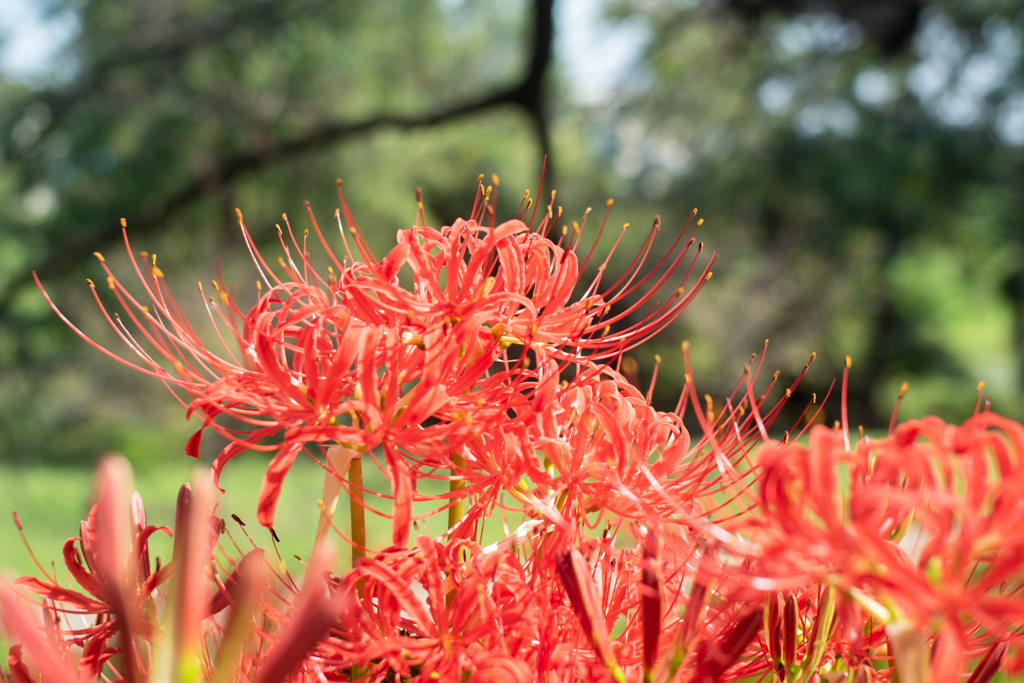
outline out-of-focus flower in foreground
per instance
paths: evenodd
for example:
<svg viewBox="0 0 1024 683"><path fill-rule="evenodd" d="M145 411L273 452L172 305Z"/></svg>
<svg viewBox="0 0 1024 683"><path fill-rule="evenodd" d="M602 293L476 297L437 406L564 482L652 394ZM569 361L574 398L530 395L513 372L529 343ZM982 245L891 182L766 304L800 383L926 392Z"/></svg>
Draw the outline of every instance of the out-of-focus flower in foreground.
<svg viewBox="0 0 1024 683"><path fill-rule="evenodd" d="M68 540L63 550L69 585L62 585L58 573L44 573L43 578L26 577L0 587L3 624L19 641L8 658L12 676L20 683L41 678L60 683L91 683L99 678L132 682L188 680L232 681L258 679L262 683L286 680L299 668L308 667L318 641L326 634L348 599L345 591L325 581L330 556L321 551L311 560L301 592L286 577L274 576L260 549L255 549L240 557L227 553L218 541L224 523L214 516L216 492L206 473L197 478L195 488L185 484L178 497L172 558L165 564L150 558L148 542L154 532L172 533L168 527L147 526L140 494L128 495L132 476L127 461L118 457L105 458L98 471L93 505L79 537Z"/></svg>

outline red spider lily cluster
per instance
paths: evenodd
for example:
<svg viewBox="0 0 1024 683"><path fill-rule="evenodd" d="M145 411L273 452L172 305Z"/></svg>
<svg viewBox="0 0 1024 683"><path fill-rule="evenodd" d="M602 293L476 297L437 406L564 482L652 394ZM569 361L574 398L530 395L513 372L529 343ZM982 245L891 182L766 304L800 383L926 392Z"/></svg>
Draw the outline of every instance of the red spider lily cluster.
<svg viewBox="0 0 1024 683"><path fill-rule="evenodd" d="M310 212L314 238L278 228L283 254L274 268L263 259L239 214L239 224L259 273L259 301L245 308L221 281L204 301L220 352L204 343L173 297L154 256L130 254L146 297L131 294L99 257L123 314L109 313L94 285L96 301L135 359L98 349L166 383L202 425L184 449L197 457L203 430L214 429L229 442L215 459L210 482L201 478L180 493L172 560L152 567L147 539L170 529L147 526L140 498L127 496L128 476L116 459L100 467L94 508L63 554L72 586L46 572L2 589L4 622L14 641L6 676L18 683L181 680L238 681L783 681L987 681L999 670L1024 668L1020 639L1024 621L1024 426L981 408L960 428L929 418L891 426L888 437L851 439L846 421L773 440L768 433L794 389L759 380L764 357L753 356L731 396L700 401L684 343L685 384L674 412L656 411L646 395L621 373L624 354L674 321L712 273L689 224L675 230L670 250L655 247L659 221L624 274L607 284L608 257L596 269L591 263L611 205L586 249L587 220L557 230L554 199L539 212L525 196L514 219L495 225L496 184L479 188L470 217L438 230L426 226L423 211L383 259L373 256L339 190L340 259ZM301 452L315 458L325 470L321 517L306 574L299 583L257 549L243 550L214 513L218 475L229 460L248 450L272 452L258 501L259 523L272 528L285 475ZM366 493L389 501L393 545L370 549L365 532ZM484 546L484 525L511 516L524 521L502 541ZM331 535L352 548L352 569L333 574ZM364 460L386 473L389 489L374 492L362 480ZM432 537L417 521L447 511L447 531ZM344 493L351 503L350 527L338 529L333 514ZM310 240L326 250L327 277L312 268ZM415 502L431 503L432 513L413 515Z"/></svg>

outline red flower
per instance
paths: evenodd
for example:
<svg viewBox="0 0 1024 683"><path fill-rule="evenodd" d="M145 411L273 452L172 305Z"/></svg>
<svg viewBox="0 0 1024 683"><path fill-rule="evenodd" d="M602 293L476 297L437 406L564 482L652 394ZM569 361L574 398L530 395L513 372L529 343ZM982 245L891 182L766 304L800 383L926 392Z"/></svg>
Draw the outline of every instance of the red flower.
<svg viewBox="0 0 1024 683"><path fill-rule="evenodd" d="M338 192L362 262L356 260L345 241L346 266L331 251L314 219L312 224L333 265L326 279L315 272L308 256L306 236L299 245L290 228L280 234L284 254L275 270L263 260L238 214L241 228L267 291L244 313L222 283L213 282L218 295L205 301L224 353L215 352L200 339L177 305L152 255L132 260L150 303L144 306L115 277L100 256L108 284L139 333L132 335L117 316L111 317L92 288L104 315L139 360L135 363L100 350L186 394L188 411L203 418L203 426L186 445L186 453L197 456L202 430L210 426L232 442L214 460L215 479L227 461L246 449L275 452L260 495L260 523L272 525L282 481L296 456L308 444L343 444L362 452L382 446L396 502L395 542L407 538L411 484L410 462L424 470L453 467L450 453L494 424L509 422L509 410L522 420L533 420L559 388L560 376L568 367L615 358L660 330L677 316L710 275L710 263L688 292L680 284L667 301L640 312L680 265L694 238L669 251L648 274L641 273L659 223L625 275L599 295L604 265L578 301L569 301L593 250L580 265L576 253L584 226L554 243L543 235L553 216L550 208L535 231L517 218L492 228L479 225L485 206L480 200L472 218L438 230L419 226L399 232L397 245L384 259L375 260ZM225 415L246 425L240 431L217 421ZM412 287L402 287L398 273L411 270ZM630 324L627 319L639 313L641 321ZM652 282L645 294L634 292Z"/></svg>

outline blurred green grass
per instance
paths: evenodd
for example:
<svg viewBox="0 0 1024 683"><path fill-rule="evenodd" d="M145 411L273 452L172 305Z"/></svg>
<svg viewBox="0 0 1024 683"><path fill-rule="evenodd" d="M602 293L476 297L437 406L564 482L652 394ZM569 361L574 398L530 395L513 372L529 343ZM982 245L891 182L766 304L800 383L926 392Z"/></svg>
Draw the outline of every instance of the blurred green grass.
<svg viewBox="0 0 1024 683"><path fill-rule="evenodd" d="M88 511L93 473L91 469L43 466L24 468L0 464L0 510L7 518L0 522L0 569L9 575L39 574L22 542L10 514L17 511L34 553L47 568L53 560L62 566L61 549L65 539L78 535L79 523ZM324 471L309 458L299 458L287 476L278 508L275 529L280 540L278 547L290 571L302 571L298 557L306 558L311 548L319 515L318 499L322 498ZM251 452L232 461L224 470L220 484L225 491L216 513L227 521L228 528L238 539L237 525L230 517L234 513L247 524L246 529L258 545L271 549L271 534L256 522L257 498L267 459ZM176 493L184 482L203 474L189 458L181 458L135 470L135 488L143 496L149 524L173 526ZM391 545L391 521L384 516L367 512L367 541L372 551ZM380 470L368 462L364 466L366 488L388 493L391 484ZM153 537L151 555L169 559L171 540L161 533ZM484 528L484 543L491 543L504 537L500 514ZM435 538L447 528L447 512L426 519L426 531ZM346 535L349 528L349 510L344 494L336 511L335 524ZM434 494L447 490L445 481L421 480L417 486L421 493ZM366 495L368 504L382 513L390 512L391 500ZM436 501L414 503L414 514L421 515L441 506ZM349 568L350 554L343 548L339 554L337 570ZM509 514L508 525L513 530L521 520L519 515Z"/></svg>

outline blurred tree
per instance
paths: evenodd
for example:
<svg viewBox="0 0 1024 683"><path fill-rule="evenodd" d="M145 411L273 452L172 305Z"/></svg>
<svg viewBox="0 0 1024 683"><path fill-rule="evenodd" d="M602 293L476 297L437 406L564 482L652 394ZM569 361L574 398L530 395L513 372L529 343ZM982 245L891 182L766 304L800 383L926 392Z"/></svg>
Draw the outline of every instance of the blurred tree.
<svg viewBox="0 0 1024 683"><path fill-rule="evenodd" d="M34 269L89 334L106 335L80 281L95 270L82 257L117 244L123 214L136 248L159 252L166 271L210 278L216 254L238 253L232 208L242 206L262 241L276 235L270 218L307 196L323 216L335 206L331 178L345 176L361 222L382 249L411 218L412 188L423 185L432 221L443 223L465 210L477 172L501 172L503 188L535 187L543 154L557 162L559 195L571 216L613 193L617 215L637 223L661 212L667 229L675 231L695 204L708 220L705 239L722 254L715 278L671 336L637 359L646 378L655 351L674 354L683 335L693 340L701 389L724 398L750 353L771 337L770 362L792 376L813 349L821 356L798 399L823 393L848 352L854 356L853 420L882 426L900 381L911 380L907 412L933 411L954 418L971 409L974 382L985 378L1001 410L1020 414L1024 376L1024 263L1021 147L1024 143L1024 71L1021 67L1022 3L1008 0L627 0L602 4L611 19L640 27L644 50L633 71L601 102L581 101L562 72L552 70L556 32L554 0L396 0L384 3L238 0L53 0L48 10L75 16L81 28L51 77L26 84L0 79L0 419L0 458L82 460L114 446L139 457L180 451L180 415L158 392L79 345L43 304L29 278ZM682 375L671 362L663 368L656 400L673 406ZM223 263L226 280L245 284L252 277L234 256Z"/></svg>
<svg viewBox="0 0 1024 683"><path fill-rule="evenodd" d="M872 426L885 425L901 381L911 381L905 410L959 417L973 409L973 388L985 379L999 409L1019 416L1024 375L1024 304L1020 284L1024 270L1024 72L1021 67L1024 19L1021 2L732 1L719 3L639 1L615 4L617 17L645 20L650 32L648 48L631 81L643 81L591 119L611 142L603 152L628 181L628 191L677 220L696 204L711 223L708 240L724 253L716 272L722 279L698 300L682 322L683 332L704 345L702 367L712 367L715 395L724 395L748 353L770 338L784 376L794 376L812 349L819 351L819 365L797 398L821 395L848 352L854 356L851 419ZM826 410L830 421L839 415L835 404Z"/></svg>

